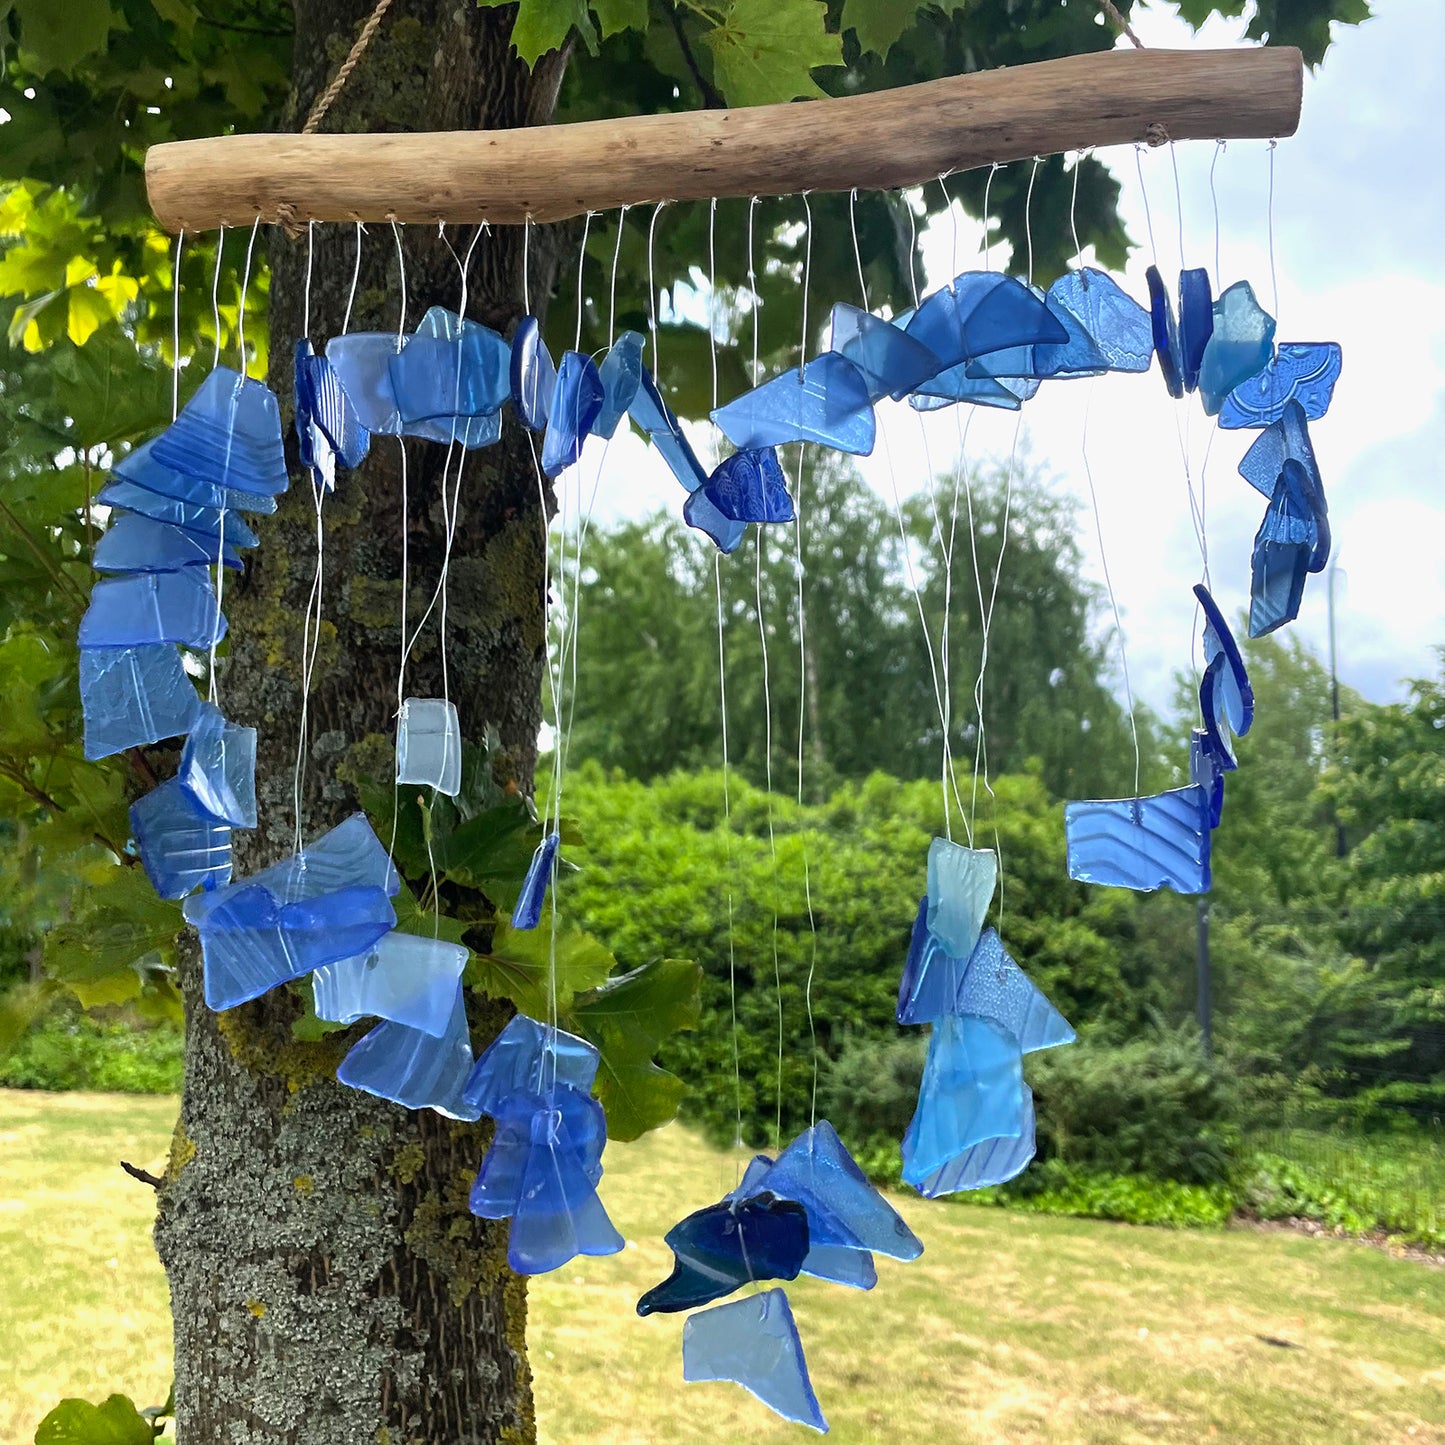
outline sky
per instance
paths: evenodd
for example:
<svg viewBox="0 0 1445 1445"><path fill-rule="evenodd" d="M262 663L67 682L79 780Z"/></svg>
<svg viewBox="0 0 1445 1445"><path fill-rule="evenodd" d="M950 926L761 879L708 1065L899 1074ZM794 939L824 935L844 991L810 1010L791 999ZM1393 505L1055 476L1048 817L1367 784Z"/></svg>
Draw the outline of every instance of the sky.
<svg viewBox="0 0 1445 1445"><path fill-rule="evenodd" d="M1406 679L1435 671L1433 645L1445 642L1445 317L1445 190L1431 156L1445 120L1439 73L1445 50L1445 5L1438 0L1378 0L1378 15L1361 27L1341 29L1321 68L1306 79L1300 129L1273 151L1273 208L1268 142L1186 142L1136 155L1133 146L1098 151L1122 183L1121 214L1137 246L1121 284L1145 300L1144 270L1155 256L1171 285L1181 263L1215 270L1216 211L1220 286L1245 278L1278 321L1278 341L1339 341L1345 366L1328 415L1310 427L1329 502L1334 542L1337 662L1341 681L1377 703L1403 697ZM1197 622L1191 588L1203 564L1188 488L1201 501L1213 593L1231 619L1248 605L1250 552L1265 502L1234 470L1255 432L1213 428L1195 397L1171 402L1156 367L1146 374L1047 384L1023 409L1023 435L1032 457L1056 474L1052 484L1080 500L1081 539L1090 575L1101 582L1100 531L1121 620L1133 692L1161 712L1170 707L1176 671L1188 667ZM920 420L909 408L885 402L878 411L884 437L859 471L891 503L894 480L905 495L927 484L927 457L940 469L958 457L958 424L950 412ZM604 524L679 503L678 487L640 440L614 443L605 470L628 484L599 487L595 517ZM1196 37L1167 5L1135 9L1134 28L1148 47L1188 49L1243 44L1243 22L1212 20ZM929 286L982 264L978 224L940 218L922 238ZM968 460L1010 457L1017 416L977 408L968 432ZM1323 656L1328 655L1328 574L1311 577L1294 631ZM1008 248L994 247L990 263L1004 265ZM1088 490L1090 475L1097 495L1097 530Z"/></svg>

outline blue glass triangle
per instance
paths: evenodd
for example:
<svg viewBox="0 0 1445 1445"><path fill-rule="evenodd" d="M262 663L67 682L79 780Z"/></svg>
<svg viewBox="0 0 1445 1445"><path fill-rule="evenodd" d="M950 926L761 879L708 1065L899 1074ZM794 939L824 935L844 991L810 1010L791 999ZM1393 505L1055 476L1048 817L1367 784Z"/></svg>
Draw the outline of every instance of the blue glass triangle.
<svg viewBox="0 0 1445 1445"><path fill-rule="evenodd" d="M511 397L519 419L530 430L542 432L547 424L557 379L555 364L541 336L536 316L523 317L513 338L510 367L510 383Z"/></svg>
<svg viewBox="0 0 1445 1445"><path fill-rule="evenodd" d="M1013 347L990 353L968 364L964 372L971 377L1042 379L1065 379L1098 375L1108 370L1108 360L1095 344L1081 322L1042 288L1030 287L1031 292L1042 301L1066 332L1068 339L1063 343L1035 343Z"/></svg>
<svg viewBox="0 0 1445 1445"><path fill-rule="evenodd" d="M1272 355L1276 321L1261 308L1249 283L1242 281L1229 286L1213 303L1213 330L1204 352L1199 373L1199 388L1206 415L1217 415L1229 393L1258 373L1268 364Z"/></svg>
<svg viewBox="0 0 1445 1445"><path fill-rule="evenodd" d="M1281 343L1271 364L1229 393L1219 413L1219 426L1229 429L1266 427L1281 418L1289 401L1297 402L1308 419L1315 420L1326 414L1342 367L1342 349L1338 343Z"/></svg>
<svg viewBox="0 0 1445 1445"><path fill-rule="evenodd" d="M896 1015L899 1024L918 1025L935 1021L951 1010L968 957L952 955L928 927L929 902L926 895L920 902L901 979Z"/></svg>
<svg viewBox="0 0 1445 1445"><path fill-rule="evenodd" d="M972 849L943 838L934 838L930 845L927 867L928 893L928 928L955 958L967 959L977 942L997 881L997 854L991 849Z"/></svg>
<svg viewBox="0 0 1445 1445"><path fill-rule="evenodd" d="M841 355L827 351L806 364L779 375L713 411L712 418L735 446L745 449L766 447L792 441L814 442L854 455L870 455L876 439L876 422L865 378L856 366Z"/></svg>
<svg viewBox="0 0 1445 1445"><path fill-rule="evenodd" d="M638 332L628 330L622 333L610 348L599 369L604 395L603 404L591 426L593 434L610 439L633 403L639 386L643 368L642 359L644 339Z"/></svg>
<svg viewBox="0 0 1445 1445"><path fill-rule="evenodd" d="M117 478L147 492L195 507L269 515L277 510L277 497L229 489L162 466L153 457L154 440L139 445L113 464L112 471Z"/></svg>
<svg viewBox="0 0 1445 1445"><path fill-rule="evenodd" d="M1315 490L1323 495L1322 481L1309 436L1305 410L1293 397L1282 408L1279 418L1262 429L1239 463L1239 473L1268 499L1272 499L1286 459L1294 459L1303 466Z"/></svg>
<svg viewBox="0 0 1445 1445"><path fill-rule="evenodd" d="M677 418L662 396L649 370L644 366L641 371L640 382L629 409L632 419L640 426L663 457L679 483L691 493L705 484L708 476L683 433Z"/></svg>
<svg viewBox="0 0 1445 1445"><path fill-rule="evenodd" d="M113 514L105 532L96 544L91 565L98 572L121 573L176 571L189 567L204 567L216 563L215 550L193 533L134 513L117 511ZM234 550L228 549L225 558L226 566L239 569L241 562Z"/></svg>
<svg viewBox="0 0 1445 1445"><path fill-rule="evenodd" d="M213 889L229 883L232 867L230 828L214 821L198 810L177 779L171 778L137 800L130 808L130 824L141 862L159 897L176 900L198 888Z"/></svg>
<svg viewBox="0 0 1445 1445"><path fill-rule="evenodd" d="M204 650L225 637L226 625L205 569L188 568L183 571L127 574L97 581L92 591L90 604L80 623L78 639L81 648L126 648L164 644L177 644Z"/></svg>
<svg viewBox="0 0 1445 1445"><path fill-rule="evenodd" d="M583 1090L560 1084L544 1098L518 1095L492 1116L497 1121L492 1140L470 1194L469 1210L479 1217L493 1219L513 1218L523 1204L526 1173L533 1135L533 1119L548 1110L559 1114L566 1127L572 1161L594 1188L602 1175L601 1157L606 1140L605 1115L601 1105Z"/></svg>
<svg viewBox="0 0 1445 1445"><path fill-rule="evenodd" d="M1191 733L1189 769L1190 783L1201 787L1206 795L1210 828L1218 828L1221 822L1225 788L1225 771L1217 762L1208 745L1203 729L1194 729Z"/></svg>
<svg viewBox="0 0 1445 1445"><path fill-rule="evenodd" d="M378 887L394 898L400 890L400 877L365 815L358 811L295 854L267 867L248 881L266 887L282 902L316 897L350 886ZM348 957L363 950L359 947L337 957Z"/></svg>
<svg viewBox="0 0 1445 1445"><path fill-rule="evenodd" d="M856 366L864 380L869 401L876 402L886 396L901 399L941 369L941 359L925 344L890 322L859 308L841 302L834 305L831 317L831 350L845 357Z"/></svg>
<svg viewBox="0 0 1445 1445"><path fill-rule="evenodd" d="M513 1017L479 1058L464 1088L468 1101L488 1116L499 1117L511 1101L524 1097L543 1102L555 1084L586 1094L592 1088L599 1062L598 1050L584 1039L519 1014Z"/></svg>
<svg viewBox="0 0 1445 1445"><path fill-rule="evenodd" d="M227 721L215 704L203 702L184 745L177 780L197 809L215 822L249 830L257 825L255 785L257 730Z"/></svg>
<svg viewBox="0 0 1445 1445"><path fill-rule="evenodd" d="M985 928L966 966L954 1003L954 1011L990 1020L1007 1031L1025 1054L1074 1042L1077 1037L1073 1028L1005 950L996 929Z"/></svg>
<svg viewBox="0 0 1445 1445"><path fill-rule="evenodd" d="M584 440L591 430L604 403L605 394L597 365L587 356L575 351L566 351L561 358L542 451L542 471L549 476L555 476L580 459Z"/></svg>
<svg viewBox="0 0 1445 1445"><path fill-rule="evenodd" d="M560 835L555 832L549 832L534 852L511 918L511 927L530 931L539 925L548 883L552 879L555 856L560 843Z"/></svg>
<svg viewBox="0 0 1445 1445"><path fill-rule="evenodd" d="M1213 331L1213 303L1207 271L1201 267L1180 271L1180 305L1178 331L1183 385L1186 392L1192 392L1197 388L1203 357Z"/></svg>
<svg viewBox="0 0 1445 1445"><path fill-rule="evenodd" d="M403 344L396 333L358 333L334 337L328 342L325 354L359 425L371 434L401 435L403 425L391 378L390 363Z"/></svg>
<svg viewBox="0 0 1445 1445"><path fill-rule="evenodd" d="M1082 267L1058 277L1049 289L1049 300L1056 315L1060 306L1080 322L1093 347L1104 359L1110 370L1125 372L1148 371L1153 355L1153 339L1150 313L1119 287L1107 273L1091 267Z"/></svg>
<svg viewBox="0 0 1445 1445"><path fill-rule="evenodd" d="M833 1244L810 1243L809 1252L805 1258L800 1273L851 1288L870 1290L877 1284L877 1273L872 1254L866 1251Z"/></svg>
<svg viewBox="0 0 1445 1445"><path fill-rule="evenodd" d="M1069 331L1049 310L1043 299L1017 278L987 271L973 271L957 276L951 284L963 339L962 359L971 360L1013 347L1039 344L1064 346L1069 340ZM955 359L940 353L941 360L948 362Z"/></svg>
<svg viewBox="0 0 1445 1445"><path fill-rule="evenodd" d="M395 931L385 934L367 952L315 969L312 980L315 1013L320 1019L349 1024L366 1017L382 1018L436 1037L444 1036L451 1018L456 990L469 955L466 947L442 939Z"/></svg>
<svg viewBox="0 0 1445 1445"><path fill-rule="evenodd" d="M184 503L152 492L124 480L114 480L101 489L95 499L99 504L121 509L178 527L198 537L213 549L212 561L215 561L214 551L221 537L223 513L217 509ZM238 513L227 510L223 514L228 563L240 563L235 548L254 548L258 543L257 536Z"/></svg>
<svg viewBox="0 0 1445 1445"><path fill-rule="evenodd" d="M698 494L704 496L724 518L740 523L784 523L794 520L795 511L775 449L768 447L759 449L744 449L721 461Z"/></svg>
<svg viewBox="0 0 1445 1445"><path fill-rule="evenodd" d="M1017 1134L982 1141L972 1146L914 1185L923 1197L933 1198L1002 1184L1022 1173L1035 1154L1035 1115L1032 1092L1026 1084L1022 1089Z"/></svg>
<svg viewBox="0 0 1445 1445"><path fill-rule="evenodd" d="M193 723L200 701L174 646L166 645L124 648L81 649L79 665L80 690L84 716L84 756L93 760L186 734Z"/></svg>
<svg viewBox="0 0 1445 1445"><path fill-rule="evenodd" d="M1142 798L1067 803L1065 812L1068 875L1077 881L1147 891L1166 887L1183 894L1207 893L1211 884L1210 801L1203 788L1193 785Z"/></svg>
<svg viewBox="0 0 1445 1445"><path fill-rule="evenodd" d="M244 377L227 367L217 367L208 375L168 429L153 441L152 454L156 463L220 487L261 494L279 494L289 486L277 397L264 384Z"/></svg>

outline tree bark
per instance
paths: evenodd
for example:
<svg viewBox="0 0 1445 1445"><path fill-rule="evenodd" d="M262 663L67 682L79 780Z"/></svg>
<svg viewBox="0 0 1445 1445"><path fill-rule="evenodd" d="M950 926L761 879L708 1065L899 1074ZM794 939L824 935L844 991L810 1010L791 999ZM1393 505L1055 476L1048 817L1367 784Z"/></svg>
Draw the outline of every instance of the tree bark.
<svg viewBox="0 0 1445 1445"><path fill-rule="evenodd" d="M169 1279L175 1330L177 1432L188 1445L273 1441L326 1445L525 1441L535 1438L525 1338L525 1282L506 1267L506 1228L471 1217L466 1196L488 1138L483 1128L406 1110L337 1084L334 1067L365 1026L302 1044L289 1031L300 1003L285 989L217 1017L201 1001L199 962L191 956L181 968L188 1017L182 1109L160 1202L155 1239ZM408 614L413 626L430 600L443 556L442 471L445 446L406 442L406 516L402 515L402 444L380 436L360 470L342 473L324 508L324 620L312 689L301 811L307 839L354 811L357 777L391 777L402 595L402 527L409 543ZM495 725L525 787L535 761L543 651L544 508L527 439L509 425L499 446L466 456L449 577L448 688L469 741ZM457 0L410 0L387 19L326 120L326 128L436 130L542 123L551 116L567 56L549 55L530 73L508 52L512 14ZM258 528L262 546L224 595L232 639L219 694L226 715L258 728L258 831L234 834L237 877L292 851L293 781L301 707L302 625L316 561L316 517L310 480L293 467L293 490ZM293 341L304 334L309 239L309 332L318 350L343 328L358 240L356 228L336 225L270 245L270 380L289 415ZM297 0L292 112L297 125L352 43L374 0ZM522 312L522 231L482 235L471 263L468 314L507 332ZM433 304L459 305L459 265L432 227L398 232L405 263L406 330ZM393 231L375 227L363 238L351 329L397 328L403 296ZM436 614L407 666L408 694L442 695ZM557 271L552 237L533 227L528 268L534 310L540 310ZM475 1047L483 1047L507 1011L481 997L468 1000ZM470 235L447 238L462 255Z"/></svg>

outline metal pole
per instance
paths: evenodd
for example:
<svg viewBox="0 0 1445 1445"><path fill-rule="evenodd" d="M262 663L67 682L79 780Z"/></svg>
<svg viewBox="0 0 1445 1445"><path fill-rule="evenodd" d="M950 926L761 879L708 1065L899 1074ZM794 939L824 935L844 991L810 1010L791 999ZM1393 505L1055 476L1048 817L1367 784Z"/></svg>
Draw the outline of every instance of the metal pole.
<svg viewBox="0 0 1445 1445"><path fill-rule="evenodd" d="M1332 560L1328 569L1327 596L1329 658L1331 692L1331 710L1333 722L1337 725L1340 719L1340 697L1337 662L1335 587L1338 565L1338 552ZM1344 858L1347 852L1347 841L1344 826L1336 822L1336 839L1337 857Z"/></svg>

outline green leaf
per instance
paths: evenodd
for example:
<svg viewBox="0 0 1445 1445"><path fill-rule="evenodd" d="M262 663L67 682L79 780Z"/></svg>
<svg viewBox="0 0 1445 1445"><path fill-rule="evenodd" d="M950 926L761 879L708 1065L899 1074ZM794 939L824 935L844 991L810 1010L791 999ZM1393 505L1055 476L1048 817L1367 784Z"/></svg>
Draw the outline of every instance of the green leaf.
<svg viewBox="0 0 1445 1445"><path fill-rule="evenodd" d="M700 1017L702 968L690 960L658 959L608 981L574 1000L571 1016L579 1030L600 1050L597 1093L607 1115L609 1137L627 1142L673 1119L684 1089L680 1080L655 1064L652 1057L664 1039L676 1031L695 1029Z"/></svg>
<svg viewBox="0 0 1445 1445"><path fill-rule="evenodd" d="M591 0L591 7L597 18L604 39L625 29L646 30L648 25L648 0Z"/></svg>
<svg viewBox="0 0 1445 1445"><path fill-rule="evenodd" d="M158 430L170 420L172 403L172 371L146 358L119 326L111 323L94 332L83 346L61 346L50 360L53 376L53 400L72 420L73 440L83 448L132 441Z"/></svg>
<svg viewBox="0 0 1445 1445"><path fill-rule="evenodd" d="M490 953L474 955L464 975L466 983L496 998L509 998L521 1012L541 1021L549 1016L555 986L548 980L555 976L556 1008L565 1010L574 995L602 983L617 965L614 957L595 937L567 926L558 930L556 937L554 976L551 922L546 914L536 930L515 930L503 922L496 925Z"/></svg>
<svg viewBox="0 0 1445 1445"><path fill-rule="evenodd" d="M590 52L596 54L597 32L588 9L587 0L520 0L510 39L520 58L531 67L543 54L562 48L574 27ZM479 5L493 7L509 2L509 0L478 0Z"/></svg>
<svg viewBox="0 0 1445 1445"><path fill-rule="evenodd" d="M37 72L43 74L52 70L71 72L81 60L106 48L111 19L109 0L15 0L13 6L20 23L20 45L31 57Z"/></svg>
<svg viewBox="0 0 1445 1445"><path fill-rule="evenodd" d="M467 887L485 888L488 883L519 884L526 874L543 831L528 800L517 794L463 822L434 846L435 866L450 879Z"/></svg>
<svg viewBox="0 0 1445 1445"><path fill-rule="evenodd" d="M150 0L156 12L163 20L189 35L193 30L198 17L197 8L188 0Z"/></svg>
<svg viewBox="0 0 1445 1445"><path fill-rule="evenodd" d="M460 944L464 943L463 935L471 925L442 913L439 917L433 910L424 909L408 887L404 883L402 889L394 902L397 918L396 931L426 937L433 937Z"/></svg>
<svg viewBox="0 0 1445 1445"><path fill-rule="evenodd" d="M23 982L15 985L0 996L0 1059L9 1053L35 1022L44 1010L49 994L42 983Z"/></svg>
<svg viewBox="0 0 1445 1445"><path fill-rule="evenodd" d="M926 0L846 0L842 15L842 28L854 30L861 49L885 58L892 46L913 23Z"/></svg>
<svg viewBox="0 0 1445 1445"><path fill-rule="evenodd" d="M841 36L825 31L826 7L817 0L731 0L724 22L702 36L713 53L716 81L730 105L752 105L789 101L797 97L823 95L809 73L814 66L842 64Z"/></svg>
<svg viewBox="0 0 1445 1445"><path fill-rule="evenodd" d="M349 1025L319 1018L315 1012L314 993L310 975L298 981L297 988L303 1003L303 1013L290 1024L291 1035L296 1039L305 1042L316 1042L329 1034L345 1030Z"/></svg>
<svg viewBox="0 0 1445 1445"><path fill-rule="evenodd" d="M79 1399L65 1399L42 1420L35 1433L35 1445L148 1445L155 1439L155 1429L139 1412L127 1397L118 1394L110 1396L100 1407Z"/></svg>

